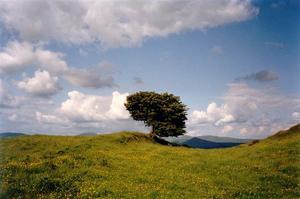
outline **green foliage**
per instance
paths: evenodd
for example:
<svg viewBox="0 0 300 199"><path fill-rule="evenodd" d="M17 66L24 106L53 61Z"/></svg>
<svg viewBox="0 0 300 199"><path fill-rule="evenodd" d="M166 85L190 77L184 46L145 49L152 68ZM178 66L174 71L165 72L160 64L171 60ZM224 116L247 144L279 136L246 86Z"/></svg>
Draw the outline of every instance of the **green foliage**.
<svg viewBox="0 0 300 199"><path fill-rule="evenodd" d="M160 136L174 136L183 135L185 132L185 122L187 113L187 109L185 105L181 102L179 97L172 94L166 93L159 94L154 92L138 92L127 97L127 101L125 104L126 109L129 111L133 119L139 121L143 121L146 125L152 127L152 134Z"/></svg>
<svg viewBox="0 0 300 199"><path fill-rule="evenodd" d="M300 130L290 133L285 131L284 136L274 136L251 146L247 144L232 148L224 149L194 149L182 147L170 147L154 143L149 137L144 134L124 132L120 133L100 136L27 136L0 140L0 198L116 198L221 198L254 198L279 198L290 199L299 198L300 190L299 186L300 168L299 156L300 152Z"/></svg>

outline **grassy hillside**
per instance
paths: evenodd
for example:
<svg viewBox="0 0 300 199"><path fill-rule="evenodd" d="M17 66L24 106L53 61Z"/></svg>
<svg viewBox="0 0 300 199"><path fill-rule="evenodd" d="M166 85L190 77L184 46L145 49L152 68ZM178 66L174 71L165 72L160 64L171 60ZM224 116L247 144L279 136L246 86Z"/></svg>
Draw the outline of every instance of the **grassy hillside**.
<svg viewBox="0 0 300 199"><path fill-rule="evenodd" d="M0 155L1 159L0 166L0 198L49 198L169 198L299 198L299 178L300 164L299 160L300 148L300 130L299 126L290 131L282 132L270 138L255 144L247 144L232 148L211 150L164 146L154 143L144 134L123 132L115 134L99 136L75 136L71 137L57 136L43 136L39 135L19 137L0 140Z"/></svg>

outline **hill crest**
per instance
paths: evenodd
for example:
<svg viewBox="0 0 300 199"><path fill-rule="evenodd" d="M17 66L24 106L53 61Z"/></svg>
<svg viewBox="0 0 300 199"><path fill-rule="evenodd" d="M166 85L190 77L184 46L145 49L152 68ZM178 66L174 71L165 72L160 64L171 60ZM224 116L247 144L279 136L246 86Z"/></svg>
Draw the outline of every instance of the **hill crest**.
<svg viewBox="0 0 300 199"><path fill-rule="evenodd" d="M286 130L282 130L276 133L269 137L270 138L276 138L290 136L296 134L300 132L300 123L298 124L297 124L293 126Z"/></svg>

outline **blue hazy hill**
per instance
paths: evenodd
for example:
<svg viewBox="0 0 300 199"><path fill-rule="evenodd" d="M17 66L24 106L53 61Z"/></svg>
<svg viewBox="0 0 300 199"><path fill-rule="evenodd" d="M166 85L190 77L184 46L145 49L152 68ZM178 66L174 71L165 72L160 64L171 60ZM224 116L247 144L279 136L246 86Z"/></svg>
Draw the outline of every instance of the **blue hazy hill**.
<svg viewBox="0 0 300 199"><path fill-rule="evenodd" d="M0 138L5 138L14 137L27 135L23 133L11 132L3 132L1 133L0 134Z"/></svg>
<svg viewBox="0 0 300 199"><path fill-rule="evenodd" d="M174 137L170 137L162 138L169 142L185 146L196 148L203 148L207 149L212 148L222 148L231 147L246 143L253 141L254 140L248 139L241 139L237 138L227 137L209 136L211 135L194 137L190 136L184 135L182 136Z"/></svg>

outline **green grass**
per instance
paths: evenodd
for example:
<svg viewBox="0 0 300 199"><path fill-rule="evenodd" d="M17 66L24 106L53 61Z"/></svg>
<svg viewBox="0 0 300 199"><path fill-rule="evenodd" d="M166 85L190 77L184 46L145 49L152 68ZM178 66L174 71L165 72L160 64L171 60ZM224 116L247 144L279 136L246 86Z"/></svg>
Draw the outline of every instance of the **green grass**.
<svg viewBox="0 0 300 199"><path fill-rule="evenodd" d="M300 132L299 127L289 132L285 132L252 145L244 145L227 149L215 149L211 150L164 146L154 143L144 134L124 132L120 133L100 136L46 136L42 135L30 136L25 136L0 140L0 198L148 198L300 198L299 179L300 164L299 160L300 144Z"/></svg>

